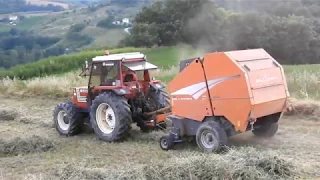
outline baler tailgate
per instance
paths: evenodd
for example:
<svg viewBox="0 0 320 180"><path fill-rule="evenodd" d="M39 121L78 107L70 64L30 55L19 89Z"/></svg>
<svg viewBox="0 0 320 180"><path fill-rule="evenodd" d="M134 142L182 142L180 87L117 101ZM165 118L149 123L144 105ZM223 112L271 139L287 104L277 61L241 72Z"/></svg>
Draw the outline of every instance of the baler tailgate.
<svg viewBox="0 0 320 180"><path fill-rule="evenodd" d="M250 82L252 94L254 98L254 104L258 104L262 103L276 100L284 98L286 98L286 92L281 70L280 68L269 68L271 69L267 69L261 70L248 72L249 82Z"/></svg>

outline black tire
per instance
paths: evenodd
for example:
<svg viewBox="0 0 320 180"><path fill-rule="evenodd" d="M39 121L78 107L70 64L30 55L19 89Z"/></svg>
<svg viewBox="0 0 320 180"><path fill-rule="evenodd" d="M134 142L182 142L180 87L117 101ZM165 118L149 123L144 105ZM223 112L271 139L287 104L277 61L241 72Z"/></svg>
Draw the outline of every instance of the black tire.
<svg viewBox="0 0 320 180"><path fill-rule="evenodd" d="M92 126L96 135L102 140L109 142L114 142L122 140L129 134L129 129L130 131L131 127L132 120L130 107L127 101L127 99L112 92L104 92L100 94L93 100L91 108L91 116L90 114ZM114 113L115 117L115 126L112 132L110 133L105 133L99 128L96 117L96 113L97 109L102 103L107 103L112 109Z"/></svg>
<svg viewBox="0 0 320 180"><path fill-rule="evenodd" d="M278 123L276 122L277 123L266 124L264 125L259 128L252 130L252 132L255 136L260 137L269 138L274 136L278 130Z"/></svg>
<svg viewBox="0 0 320 180"><path fill-rule="evenodd" d="M196 133L196 141L199 148L205 152L212 152L216 153L220 151L227 143L227 135L223 128L220 125L220 124L214 121L205 121L207 122L203 122L199 127ZM206 145L203 138L204 138L204 133L208 133L211 137L213 141L213 146Z"/></svg>
<svg viewBox="0 0 320 180"><path fill-rule="evenodd" d="M156 90L151 90L150 92L150 96L155 103L155 106L156 110L166 107L171 106L170 103L170 99L167 92L166 93L163 89L160 89Z"/></svg>
<svg viewBox="0 0 320 180"><path fill-rule="evenodd" d="M154 90L156 89L151 89L149 97L150 97L149 103L151 103L151 108L150 106L151 111L155 111L162 108L170 106L170 99L167 93L162 89ZM140 121L142 122L137 123L137 125L143 133L144 132L149 132L150 129L149 128L144 122L145 121ZM167 127L168 126L164 123L165 124L160 124L160 127L156 127L152 130L166 129ZM169 112L168 110L167 112ZM165 113L164 111L163 113Z"/></svg>
<svg viewBox="0 0 320 180"><path fill-rule="evenodd" d="M174 145L174 140L172 136L168 135L167 136L163 136L161 137L159 142L160 144L160 146L162 150L167 150L165 151L172 149Z"/></svg>
<svg viewBox="0 0 320 180"><path fill-rule="evenodd" d="M55 127L61 136L62 135L70 136L78 134L82 132L83 120L77 110L77 108L72 102L68 101L67 101L56 106L53 113L53 118ZM60 115L63 115L63 122L60 122L59 124L59 119L58 119ZM64 114L59 114L60 112ZM66 127L61 127L64 125Z"/></svg>

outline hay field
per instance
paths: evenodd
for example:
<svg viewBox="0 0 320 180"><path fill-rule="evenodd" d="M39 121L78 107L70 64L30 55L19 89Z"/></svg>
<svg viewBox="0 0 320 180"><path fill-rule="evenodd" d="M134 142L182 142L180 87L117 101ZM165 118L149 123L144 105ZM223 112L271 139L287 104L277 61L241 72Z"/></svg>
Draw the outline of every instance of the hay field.
<svg viewBox="0 0 320 180"><path fill-rule="evenodd" d="M315 179L320 178L320 139L320 124L319 113L320 106L318 102L308 99L304 100L293 98L286 114L280 121L280 126L277 135L271 139L260 139L253 136L250 132L232 137L229 141L229 150L223 154L204 154L200 152L195 142L178 144L173 151L164 152L160 149L158 140L164 132L154 132L147 134L142 133L134 126L130 137L127 141L120 143L106 143L98 140L95 134L91 131L72 137L63 137L58 135L52 124L52 113L54 106L69 97L71 87L86 84L86 79L76 76L80 73L76 71L61 75L30 79L26 81L4 79L0 83L0 168L0 177L7 180L16 179L267 179ZM308 76L295 76L291 74L288 78L289 87L305 86L294 82L310 82L316 85L316 81ZM176 66L152 74L158 78L166 81L172 78L177 71Z"/></svg>

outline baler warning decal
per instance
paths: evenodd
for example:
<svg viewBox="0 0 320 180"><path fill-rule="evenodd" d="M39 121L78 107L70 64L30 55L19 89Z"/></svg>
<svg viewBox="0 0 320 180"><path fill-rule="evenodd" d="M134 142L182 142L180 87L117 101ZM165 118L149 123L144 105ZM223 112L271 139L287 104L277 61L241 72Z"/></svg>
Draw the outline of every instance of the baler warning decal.
<svg viewBox="0 0 320 180"><path fill-rule="evenodd" d="M206 83L205 82L201 82L201 83L194 84L178 90L170 94L173 95L189 95L193 97L195 99L197 99L207 91ZM209 90L211 89L218 84L219 84L227 80L234 79L234 78L238 78L241 76L239 75L233 75L231 76L223 77L214 79L207 81L209 89Z"/></svg>

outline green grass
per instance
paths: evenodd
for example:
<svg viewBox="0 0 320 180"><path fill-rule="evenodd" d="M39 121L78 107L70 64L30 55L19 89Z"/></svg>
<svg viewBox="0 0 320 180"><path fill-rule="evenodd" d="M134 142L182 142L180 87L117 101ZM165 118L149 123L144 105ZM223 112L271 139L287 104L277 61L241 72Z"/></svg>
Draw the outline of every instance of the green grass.
<svg viewBox="0 0 320 180"><path fill-rule="evenodd" d="M95 56L101 55L105 52L102 50L100 51L85 51L78 53L74 53L67 55L59 56L55 57L51 57L34 62L23 65L19 65L3 71L0 71L0 78L8 77L12 78L27 79L31 78L57 74L64 73L81 68L87 57L88 60ZM171 66L176 66L178 63L178 61L182 55L186 57L192 57L192 53L197 52L185 46L172 47L154 49L136 48L129 48L115 49L111 50L111 53L115 53L130 52L138 51L142 52L146 54L149 61L163 68L168 68Z"/></svg>
<svg viewBox="0 0 320 180"><path fill-rule="evenodd" d="M306 99L304 98L310 99L310 98L318 100L320 99L320 71L319 73L320 64L315 64L313 65L285 65L284 68L289 89L291 96L299 98Z"/></svg>
<svg viewBox="0 0 320 180"><path fill-rule="evenodd" d="M74 53L67 55L51 57L37 61L33 63L29 63L24 65L20 65L16 66L4 71L0 71L0 78L8 77L13 78L23 79L27 79L35 77L40 77L50 75L63 73L71 71L77 69L81 68L86 59L89 59L95 56L102 55L105 51L84 51L79 53ZM113 53L131 52L136 51L141 51L145 49L129 48L123 48L121 49L115 49L109 50Z"/></svg>
<svg viewBox="0 0 320 180"><path fill-rule="evenodd" d="M303 65L284 65L285 70L287 73L302 72L306 71L310 72L315 73L319 72L320 64L307 64Z"/></svg>
<svg viewBox="0 0 320 180"><path fill-rule="evenodd" d="M47 17L45 16L35 16L37 17L32 17L26 18L17 25L18 28L22 30L26 30L39 23Z"/></svg>
<svg viewBox="0 0 320 180"><path fill-rule="evenodd" d="M193 57L201 54L201 52L188 46L184 45L178 45L180 46L171 47L167 47L163 48L153 49L146 51L147 57L148 60L153 63L165 69L166 69L172 66L177 66L179 62L179 61Z"/></svg>
<svg viewBox="0 0 320 180"><path fill-rule="evenodd" d="M0 32L3 32L8 31L12 28L15 28L21 30L28 30L46 18L46 16L38 16L34 17L29 17L22 20L18 22L16 26L2 25L0 25Z"/></svg>

